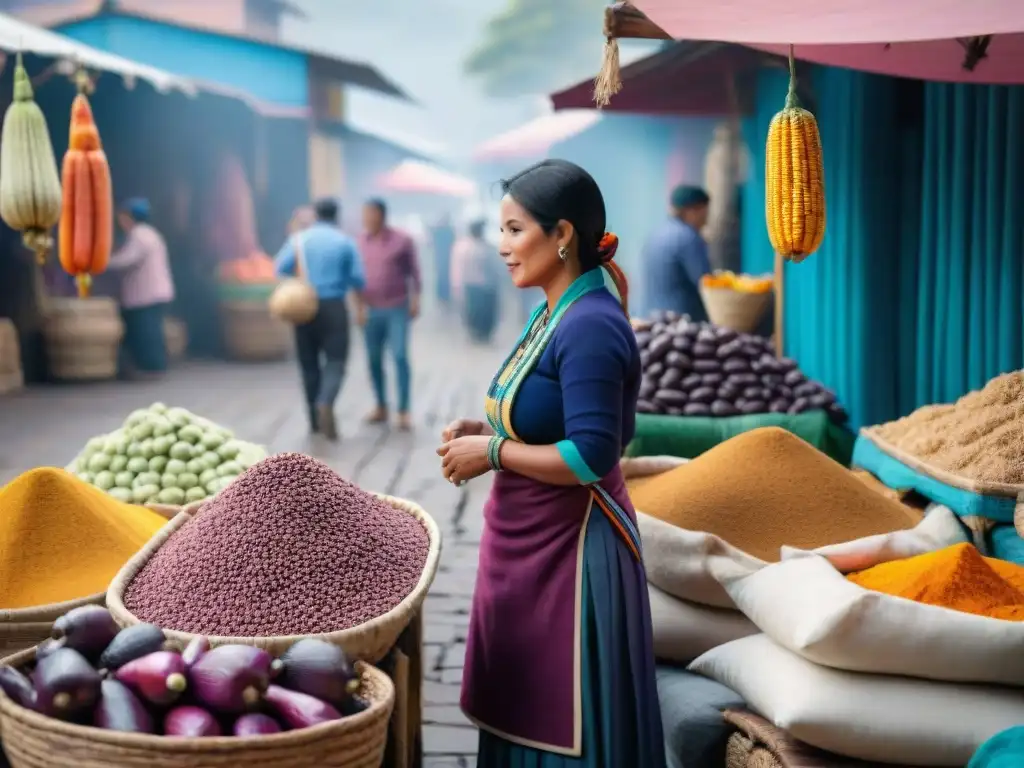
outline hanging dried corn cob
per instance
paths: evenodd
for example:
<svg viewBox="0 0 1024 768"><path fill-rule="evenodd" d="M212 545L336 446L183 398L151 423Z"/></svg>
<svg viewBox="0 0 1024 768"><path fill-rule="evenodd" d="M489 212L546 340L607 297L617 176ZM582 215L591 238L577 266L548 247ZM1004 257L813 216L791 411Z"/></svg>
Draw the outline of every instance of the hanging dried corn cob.
<svg viewBox="0 0 1024 768"><path fill-rule="evenodd" d="M766 216L769 238L775 252L785 259L798 263L820 248L825 229L824 175L820 136L814 115L800 106L796 91L797 82L793 46L790 46L789 66L790 74L789 87L784 108L774 116L769 126L766 150Z"/></svg>
<svg viewBox="0 0 1024 768"><path fill-rule="evenodd" d="M34 100L31 83L22 61L22 54L18 53L16 59L13 100L5 115L0 140L0 215L5 223L13 229L21 232L24 245L35 253L41 265L54 244L49 230L59 222L61 211L61 186L55 158L44 115Z"/></svg>
<svg viewBox="0 0 1024 768"><path fill-rule="evenodd" d="M72 105L69 147L64 159L62 172L64 201L59 232L59 252L61 265L66 272L75 277L80 297L88 297L91 286L91 276L100 274L106 270L113 241L113 206L110 170L85 92L84 79L79 79L79 92Z"/></svg>

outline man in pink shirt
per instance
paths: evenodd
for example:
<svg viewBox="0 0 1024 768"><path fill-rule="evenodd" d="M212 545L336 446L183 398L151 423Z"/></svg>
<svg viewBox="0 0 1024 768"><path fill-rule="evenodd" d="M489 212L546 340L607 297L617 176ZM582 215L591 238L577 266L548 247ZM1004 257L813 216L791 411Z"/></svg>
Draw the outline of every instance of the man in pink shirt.
<svg viewBox="0 0 1024 768"><path fill-rule="evenodd" d="M410 408L411 371L408 356L409 323L419 315L421 279L415 245L409 236L388 226L386 218L387 209L383 201L375 199L367 202L363 209L364 232L360 239L359 249L363 259L365 282L357 312L357 322L363 326L371 376L376 398L376 407L366 420L370 423L386 423L389 413L383 360L385 347L389 349L394 360L398 394L397 423L400 429L411 429Z"/></svg>
<svg viewBox="0 0 1024 768"><path fill-rule="evenodd" d="M124 345L134 369L130 374L152 376L164 373L168 364L163 322L167 305L174 300L175 294L166 245L163 236L149 223L150 211L149 201L136 197L123 204L117 216L118 222L125 234L123 244L110 257L108 269L122 272L120 303L125 330Z"/></svg>

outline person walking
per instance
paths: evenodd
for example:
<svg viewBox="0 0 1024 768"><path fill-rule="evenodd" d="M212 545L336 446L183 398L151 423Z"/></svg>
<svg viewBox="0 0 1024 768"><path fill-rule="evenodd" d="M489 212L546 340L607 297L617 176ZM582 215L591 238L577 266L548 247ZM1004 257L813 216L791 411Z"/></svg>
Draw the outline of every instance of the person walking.
<svg viewBox="0 0 1024 768"><path fill-rule="evenodd" d="M412 239L406 234L388 226L386 205L381 199L371 199L363 207L364 231L360 239L360 249L363 255L366 279L359 306L359 323L363 325L370 371L377 405L367 418L369 424L387 423L389 413L384 366L384 351L388 348L394 361L398 395L397 427L406 431L411 428L410 405L411 370L408 354L410 324L419 314L422 283L417 254Z"/></svg>
<svg viewBox="0 0 1024 768"><path fill-rule="evenodd" d="M670 197L671 214L646 242L643 252L646 314L658 311L671 311L688 315L695 322L707 322L707 314L699 292L700 279L711 271L707 244L700 233L708 219L709 195L699 187L682 185L675 188Z"/></svg>
<svg viewBox="0 0 1024 768"><path fill-rule="evenodd" d="M121 314L125 330L123 349L125 353L125 375L130 378L150 378L164 374L169 366L164 329L164 318L167 307L176 297L165 240L158 230L150 224L151 206L146 198L134 198L125 202L118 212L117 221L124 234L123 244L110 256L108 269L121 273L120 298Z"/></svg>
<svg viewBox="0 0 1024 768"><path fill-rule="evenodd" d="M456 234L449 215L444 213L430 230L431 241L434 258L435 272L435 291L437 299L442 306L448 306L451 302L452 287L451 282L451 264L453 247L456 240Z"/></svg>
<svg viewBox="0 0 1024 768"><path fill-rule="evenodd" d="M492 487L483 511L484 525L466 649L461 699L462 710L481 729L477 762L479 768L665 768L666 756L656 681L650 608L636 517L620 469L620 456L633 435L641 372L640 354L627 312L628 288L623 273L613 260L619 240L607 231L605 206L599 186L583 168L562 160L545 160L503 182L501 255L517 288L540 287L547 299L534 312L511 355L496 373L485 398L485 419L459 419L445 428L439 449L442 475L455 486L490 472ZM605 271L616 289L606 288Z"/></svg>
<svg viewBox="0 0 1024 768"><path fill-rule="evenodd" d="M363 265L355 241L338 228L339 206L333 199L322 199L314 204L315 221L304 229L301 209L293 219L292 227L298 230L289 237L274 260L277 275L295 275L299 272L313 286L318 298L317 313L311 321L295 328L296 350L312 432L321 434L328 440L337 440L339 436L334 411L334 406L343 384L349 352L349 317L346 299L349 293L361 291L364 284Z"/></svg>
<svg viewBox="0 0 1024 768"><path fill-rule="evenodd" d="M495 250L484 238L485 220L476 220L469 225L468 235L457 240L452 252L452 285L455 296L461 307L463 320L473 341L488 342L492 335L500 312L500 262Z"/></svg>

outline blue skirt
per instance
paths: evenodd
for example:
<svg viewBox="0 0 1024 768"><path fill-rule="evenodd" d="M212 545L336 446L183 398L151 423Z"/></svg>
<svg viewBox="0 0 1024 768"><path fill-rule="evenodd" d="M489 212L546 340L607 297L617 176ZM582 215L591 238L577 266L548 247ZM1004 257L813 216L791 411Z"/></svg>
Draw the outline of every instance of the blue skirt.
<svg viewBox="0 0 1024 768"><path fill-rule="evenodd" d="M477 764L478 768L665 768L666 760L652 642L650 610L644 574L603 514L591 515L584 545L582 592L582 676L583 744L581 757L569 757L512 743L486 731L481 731Z"/></svg>

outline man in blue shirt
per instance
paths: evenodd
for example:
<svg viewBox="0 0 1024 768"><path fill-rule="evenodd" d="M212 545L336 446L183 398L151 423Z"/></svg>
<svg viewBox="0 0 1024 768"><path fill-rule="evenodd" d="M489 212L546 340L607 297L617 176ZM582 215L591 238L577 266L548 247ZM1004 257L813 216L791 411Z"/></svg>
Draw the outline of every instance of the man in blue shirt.
<svg viewBox="0 0 1024 768"><path fill-rule="evenodd" d="M671 311L689 315L693 321L707 321L707 315L699 292L700 278L711 272L707 244L700 233L707 221L709 196L703 189L691 186L678 186L671 193L671 215L651 236L644 247L643 260L646 310L648 314L658 311Z"/></svg>
<svg viewBox="0 0 1024 768"><path fill-rule="evenodd" d="M338 435L334 412L334 405L343 383L349 348L349 320L345 297L351 291L361 292L365 284L363 264L354 240L342 232L338 226L339 208L335 200L325 199L315 203L316 223L291 235L275 259L276 274L294 276L298 273L312 285L319 299L317 315L308 323L296 327L296 349L312 430L331 440L336 440Z"/></svg>

